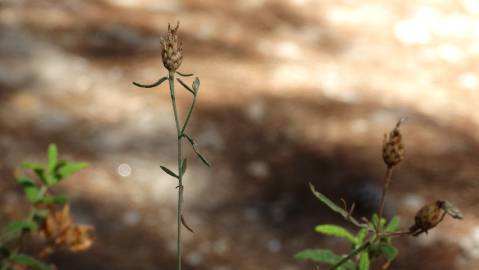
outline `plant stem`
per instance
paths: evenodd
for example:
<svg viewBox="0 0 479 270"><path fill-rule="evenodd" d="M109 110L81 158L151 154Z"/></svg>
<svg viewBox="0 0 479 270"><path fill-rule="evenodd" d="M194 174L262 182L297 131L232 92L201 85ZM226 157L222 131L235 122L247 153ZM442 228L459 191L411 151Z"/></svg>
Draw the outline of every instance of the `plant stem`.
<svg viewBox="0 0 479 270"><path fill-rule="evenodd" d="M176 104L176 101L174 85L174 78L175 72L169 72L169 76L168 78L171 98L175 121L177 132L177 146L178 154L177 152L178 160L178 182L179 180L178 189L178 193L177 216L177 270L181 270L181 259L182 255L181 242L181 223L182 209L183 195L182 174L181 170L182 156L182 131L180 128L180 126Z"/></svg>
<svg viewBox="0 0 479 270"><path fill-rule="evenodd" d="M383 215L385 200L387 192L389 188L390 180L391 182L392 171L392 167L388 165L385 177L384 184L380 201L378 213L378 220L377 229L378 235L380 232L380 228L381 220Z"/></svg>
<svg viewBox="0 0 479 270"><path fill-rule="evenodd" d="M329 270L334 270L341 266L341 265L345 263L349 260L355 256L363 250L367 248L371 243L369 240L362 245L353 251L341 260L332 266Z"/></svg>

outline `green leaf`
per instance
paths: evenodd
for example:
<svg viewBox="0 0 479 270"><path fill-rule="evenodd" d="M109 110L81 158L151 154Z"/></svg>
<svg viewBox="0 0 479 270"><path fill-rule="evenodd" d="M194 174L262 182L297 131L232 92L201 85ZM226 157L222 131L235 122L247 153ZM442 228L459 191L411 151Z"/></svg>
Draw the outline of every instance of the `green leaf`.
<svg viewBox="0 0 479 270"><path fill-rule="evenodd" d="M34 231L38 229L38 226L34 221L30 220L23 220L19 221L15 221L8 224L7 224L6 228L8 232L13 233L19 233L25 231Z"/></svg>
<svg viewBox="0 0 479 270"><path fill-rule="evenodd" d="M187 169L187 160L185 157L181 163L181 175L183 176L185 173Z"/></svg>
<svg viewBox="0 0 479 270"><path fill-rule="evenodd" d="M385 231L389 233L392 233L397 231L400 220L398 216L394 216L390 221L387 226L386 225Z"/></svg>
<svg viewBox="0 0 479 270"><path fill-rule="evenodd" d="M369 256L368 252L364 251L360 253L359 263L358 266L359 270L369 270L370 263Z"/></svg>
<svg viewBox="0 0 479 270"><path fill-rule="evenodd" d="M12 256L10 259L15 263L31 267L36 269L45 270L50 270L51 268L49 266L42 262L28 255L24 254L19 254Z"/></svg>
<svg viewBox="0 0 479 270"><path fill-rule="evenodd" d="M388 260L389 261L390 261L394 260L398 253L398 250L395 248L389 245L384 244L380 246L380 249L381 253L385 255Z"/></svg>
<svg viewBox="0 0 479 270"><path fill-rule="evenodd" d="M28 199L31 203L36 203L41 198L41 194L39 189L34 182L34 181L29 178L25 176L21 176L16 179L17 183L21 185L23 188L25 194Z"/></svg>
<svg viewBox="0 0 479 270"><path fill-rule="evenodd" d="M40 201L45 204L49 204L64 205L68 200L68 198L66 196L62 195L51 196L47 195L48 196L44 196Z"/></svg>
<svg viewBox="0 0 479 270"><path fill-rule="evenodd" d="M315 190L315 188L310 182L309 184L310 188L313 194L323 203L327 206L333 211L339 214L357 226L364 227L364 225L360 223L356 220L347 212L342 208L337 205L326 197L326 196Z"/></svg>
<svg viewBox="0 0 479 270"><path fill-rule="evenodd" d="M66 178L83 169L87 167L88 167L88 163L84 162L64 162L66 163L58 168L57 169L57 175L58 173L60 179Z"/></svg>
<svg viewBox="0 0 479 270"><path fill-rule="evenodd" d="M196 151L195 152L195 153L198 157L205 165L209 167L211 166L210 163L200 152Z"/></svg>
<svg viewBox="0 0 479 270"><path fill-rule="evenodd" d="M371 225L374 228L378 229L378 223L379 217L377 213L374 213L372 216L370 227ZM385 224L386 224L386 220L385 218L381 218L380 228L382 232L383 229Z"/></svg>
<svg viewBox="0 0 479 270"><path fill-rule="evenodd" d="M33 220L40 222L46 219L47 218L49 214L49 210L47 209L36 209L33 213Z"/></svg>
<svg viewBox="0 0 479 270"><path fill-rule="evenodd" d="M52 173L57 164L58 160L58 153L57 146L54 144L50 144L48 148L48 172Z"/></svg>
<svg viewBox="0 0 479 270"><path fill-rule="evenodd" d="M329 250L319 249L307 249L297 253L294 257L299 260L308 260L325 263L331 265L333 265L340 261L343 257L335 254ZM338 268L336 269L351 270L355 270L356 268L355 264L350 261L347 261Z"/></svg>
<svg viewBox="0 0 479 270"><path fill-rule="evenodd" d="M21 165L22 167L26 169L37 170L43 170L43 165L38 163L28 162L23 162Z"/></svg>
<svg viewBox="0 0 479 270"><path fill-rule="evenodd" d="M356 245L358 245L358 247L361 243L362 244L366 237L368 232L368 229L366 228L361 228L356 236Z"/></svg>
<svg viewBox="0 0 479 270"><path fill-rule="evenodd" d="M357 242L357 239L346 229L340 226L336 225L325 224L323 225L319 225L315 227L315 231L322 234L331 235L349 240L350 242L355 243Z"/></svg>
<svg viewBox="0 0 479 270"><path fill-rule="evenodd" d="M197 148L197 144L196 143L188 134L184 133L183 136L185 136L188 140L192 146L194 151L197 156L206 166L210 167L210 164L208 160L201 154Z"/></svg>
<svg viewBox="0 0 479 270"><path fill-rule="evenodd" d="M160 166L161 169L169 175L178 179L180 178L173 172L169 169L163 166Z"/></svg>
<svg viewBox="0 0 479 270"><path fill-rule="evenodd" d="M185 83L179 78L177 78L177 80L183 87L194 95L196 94L194 90L192 89Z"/></svg>

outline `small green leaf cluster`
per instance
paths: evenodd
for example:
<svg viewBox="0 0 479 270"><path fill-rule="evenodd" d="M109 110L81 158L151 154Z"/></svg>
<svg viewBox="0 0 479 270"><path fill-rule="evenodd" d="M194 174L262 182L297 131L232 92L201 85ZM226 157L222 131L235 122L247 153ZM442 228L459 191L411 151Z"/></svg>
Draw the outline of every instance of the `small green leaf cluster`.
<svg viewBox="0 0 479 270"><path fill-rule="evenodd" d="M10 222L2 229L0 237L0 270L11 270L15 269L15 265L23 265L35 269L46 270L51 269L51 267L29 255L23 253L23 239L29 234L38 232L44 222L48 217L50 213L49 207L56 205L63 205L68 202L68 198L64 195L54 195L50 188L77 172L89 166L86 162L76 162L59 159L58 150L55 144L50 144L48 148L48 163L45 165L37 163L27 162L22 163L22 167L31 171L37 178L34 178L27 175L20 175L16 176L16 181L22 188L25 196L31 206L29 213L24 219Z"/></svg>
<svg viewBox="0 0 479 270"><path fill-rule="evenodd" d="M298 252L295 256L296 259L313 261L330 265L330 269L349 270L369 270L371 260L380 257L384 257L386 261L385 266L389 265L395 258L398 252L396 248L392 246L391 240L393 235L398 232L399 218L396 216L388 221L384 218L379 219L378 214L374 213L370 221L366 219L362 223L351 216L351 213L337 205L324 195L314 189L314 186L310 185L313 193L321 202L359 228L357 233L353 234L347 229L341 226L333 224L323 224L315 227L315 231L322 234L339 238L346 240L351 244L351 252L347 255L339 255L328 249L308 249Z"/></svg>

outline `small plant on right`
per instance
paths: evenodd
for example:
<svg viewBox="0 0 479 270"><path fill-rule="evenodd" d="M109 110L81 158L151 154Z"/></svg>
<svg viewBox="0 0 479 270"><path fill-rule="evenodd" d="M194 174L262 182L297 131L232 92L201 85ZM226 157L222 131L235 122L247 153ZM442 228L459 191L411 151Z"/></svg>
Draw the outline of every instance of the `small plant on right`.
<svg viewBox="0 0 479 270"><path fill-rule="evenodd" d="M393 170L404 158L404 148L400 126L404 122L404 118L398 121L394 129L384 136L382 155L386 168L386 173L378 210L372 216L371 221L364 217L360 221L353 217L354 203L349 208L343 199L343 208L337 205L324 195L316 190L314 186L310 183L311 190L318 199L329 208L343 217L358 229L357 233L353 233L341 226L333 224L323 224L315 227L316 232L341 238L351 242L351 251L346 255L341 256L328 249L308 249L298 252L294 257L300 260L308 260L330 265L329 270L366 270L370 269L371 261L380 257L386 257L381 269L388 269L392 261L396 258L398 251L392 244L393 237L404 236L417 236L434 228L448 215L456 219L462 219L463 215L453 204L444 200L438 200L426 205L419 209L414 219L414 224L407 230L398 230L399 224L399 217L395 216L388 221L383 215L385 199L388 192Z"/></svg>

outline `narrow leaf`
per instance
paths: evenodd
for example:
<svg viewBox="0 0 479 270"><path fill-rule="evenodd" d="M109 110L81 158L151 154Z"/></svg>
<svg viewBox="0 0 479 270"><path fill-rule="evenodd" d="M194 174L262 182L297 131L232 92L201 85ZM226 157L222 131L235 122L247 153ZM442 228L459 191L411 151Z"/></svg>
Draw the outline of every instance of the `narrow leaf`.
<svg viewBox="0 0 479 270"><path fill-rule="evenodd" d="M133 82L134 85L138 87L145 88L152 88L158 86L166 80L169 78L167 77L164 77L160 78L157 82L150 84L142 84L135 82Z"/></svg>
<svg viewBox="0 0 479 270"><path fill-rule="evenodd" d="M374 213L372 216L371 223L370 225L375 228L378 228L378 224L380 227L381 231L382 231L385 224L386 224L386 220L385 218L381 218L381 220L380 224L378 223L379 219L379 217L377 213Z"/></svg>
<svg viewBox="0 0 479 270"><path fill-rule="evenodd" d="M19 264L31 267L36 269L43 270L50 270L51 268L47 265L40 261L39 261L32 257L28 255L24 254L18 254L10 257L11 260L16 263Z"/></svg>
<svg viewBox="0 0 479 270"><path fill-rule="evenodd" d="M366 228L361 228L356 236L356 245L359 245L363 243L367 235L368 231L368 229Z"/></svg>
<svg viewBox="0 0 479 270"><path fill-rule="evenodd" d="M187 169L187 160L186 158L184 159L183 160L181 164L181 175L182 177L185 173Z"/></svg>
<svg viewBox="0 0 479 270"><path fill-rule="evenodd" d="M346 229L340 226L327 224L323 224L325 225L319 225L315 227L315 231L322 234L331 235L342 238L346 239L353 243L356 243L356 238Z"/></svg>
<svg viewBox="0 0 479 270"><path fill-rule="evenodd" d="M205 165L209 167L211 166L209 161L201 154L197 148L197 144L196 143L190 136L185 133L186 134L183 134L188 140L192 146L194 151L197 156Z"/></svg>
<svg viewBox="0 0 479 270"><path fill-rule="evenodd" d="M211 165L209 161L203 156L199 152L195 151L195 152L198 157L206 166L210 167Z"/></svg>
<svg viewBox="0 0 479 270"><path fill-rule="evenodd" d="M369 270L370 263L369 256L368 252L364 251L362 253L361 251L359 262L359 270Z"/></svg>
<svg viewBox="0 0 479 270"><path fill-rule="evenodd" d="M351 216L342 208L337 205L320 192L316 191L314 186L310 182L309 184L310 188L313 194L323 203L327 206L333 211L339 214L345 218L346 219L350 221L355 225L360 227L364 227L364 225L360 223Z"/></svg>
<svg viewBox="0 0 479 270"><path fill-rule="evenodd" d="M36 223L31 220L23 220L21 221L15 221L8 224L6 228L8 232L13 233L19 233L23 231L33 231L37 230L38 226Z"/></svg>
<svg viewBox="0 0 479 270"><path fill-rule="evenodd" d="M57 164L58 160L58 153L57 146L54 144L50 144L48 148L48 172L52 173Z"/></svg>
<svg viewBox="0 0 479 270"><path fill-rule="evenodd" d="M381 253L385 255L388 260L389 261L390 261L394 260L398 253L398 250L395 248L389 245L384 245L386 244L382 245L381 244L380 249Z"/></svg>
<svg viewBox="0 0 479 270"><path fill-rule="evenodd" d="M195 91L193 90L187 85L179 78L177 78L177 80L183 87L194 95L195 95Z"/></svg>
<svg viewBox="0 0 479 270"><path fill-rule="evenodd" d="M32 203L36 203L41 197L40 191L39 189L34 182L34 181L29 178L25 176L21 176L16 179L17 183L21 185L28 200Z"/></svg>
<svg viewBox="0 0 479 270"><path fill-rule="evenodd" d="M394 216L390 221L387 226L386 225L385 231L389 233L392 233L397 231L400 220L398 216Z"/></svg>
<svg viewBox="0 0 479 270"><path fill-rule="evenodd" d="M184 73L177 71L176 72L176 73L184 77L189 77L195 75L192 73Z"/></svg>
<svg viewBox="0 0 479 270"><path fill-rule="evenodd" d="M335 254L329 250L319 249L307 249L297 253L294 257L299 260L309 260L317 262L321 262L326 264L333 265L339 262L343 257L340 256ZM341 265L342 266L336 269L356 270L355 264L350 261L347 262Z"/></svg>
<svg viewBox="0 0 479 270"><path fill-rule="evenodd" d="M178 179L180 178L173 172L169 169L163 166L160 166L161 169L169 175Z"/></svg>
<svg viewBox="0 0 479 270"><path fill-rule="evenodd" d="M62 166L57 169L57 173L59 176L60 180L64 178L66 178L83 169L87 167L88 167L88 163L84 162L65 162L65 165Z"/></svg>
<svg viewBox="0 0 479 270"><path fill-rule="evenodd" d="M43 170L43 165L38 163L28 162L23 162L21 165L22 167L26 169L39 170Z"/></svg>
<svg viewBox="0 0 479 270"><path fill-rule="evenodd" d="M49 196L48 195L41 198L40 202L44 204L49 204L64 205L67 201L68 199L65 195Z"/></svg>

